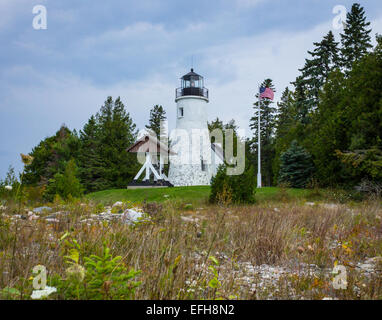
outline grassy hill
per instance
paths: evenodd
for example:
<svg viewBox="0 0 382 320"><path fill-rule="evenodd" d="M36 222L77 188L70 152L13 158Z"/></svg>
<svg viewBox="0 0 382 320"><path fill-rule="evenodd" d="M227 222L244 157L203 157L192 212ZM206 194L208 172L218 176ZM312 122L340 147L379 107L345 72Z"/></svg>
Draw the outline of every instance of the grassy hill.
<svg viewBox="0 0 382 320"><path fill-rule="evenodd" d="M109 190L92 193L86 196L88 199L105 204L110 204L119 201L130 201L136 203L145 201L150 202L163 202L167 200L177 201L183 203L202 204L208 201L210 190L209 186L194 186L192 187L182 187L158 189L137 189L129 190L125 189ZM263 188L256 191L256 200L259 202L276 200L274 201L279 201L284 198L289 199L305 199L308 195L309 191L300 189L283 189L272 187L268 188Z"/></svg>

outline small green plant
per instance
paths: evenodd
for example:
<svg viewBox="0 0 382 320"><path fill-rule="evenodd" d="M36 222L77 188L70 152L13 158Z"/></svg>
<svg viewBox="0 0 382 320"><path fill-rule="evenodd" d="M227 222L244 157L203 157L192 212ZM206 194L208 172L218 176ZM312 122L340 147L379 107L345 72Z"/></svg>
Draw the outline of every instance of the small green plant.
<svg viewBox="0 0 382 320"><path fill-rule="evenodd" d="M208 268L208 270L212 273L212 277L208 283L208 287L213 290L213 295L215 300L222 300L221 293L219 290L222 286L221 282L219 280L219 276L218 272L216 268L216 267L220 266L218 261L214 256L210 256L209 259L212 263Z"/></svg>
<svg viewBox="0 0 382 320"><path fill-rule="evenodd" d="M72 243L68 242L71 247L68 255L64 257L68 266L66 270L65 278L55 275L51 280L54 285L58 287L58 294L62 294L67 299L113 300L130 300L134 298L136 289L141 283L133 280L142 272L131 269L129 271L122 261L122 256L113 257L105 242L103 246L103 252L101 256L93 255L83 258L83 266L81 263L81 248L77 241L73 239Z"/></svg>

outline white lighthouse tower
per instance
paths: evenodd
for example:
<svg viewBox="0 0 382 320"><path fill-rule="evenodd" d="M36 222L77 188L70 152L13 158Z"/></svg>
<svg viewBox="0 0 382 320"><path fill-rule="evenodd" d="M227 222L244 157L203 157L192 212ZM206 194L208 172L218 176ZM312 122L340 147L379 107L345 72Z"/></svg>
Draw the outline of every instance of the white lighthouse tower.
<svg viewBox="0 0 382 320"><path fill-rule="evenodd" d="M208 126L207 106L209 102L209 91L204 86L204 78L196 73L192 70L181 78L181 87L176 90L177 118L175 134L171 134L171 148L176 154L170 156L169 181L175 186L186 186L209 185L212 177L216 172L218 165L222 163L223 155L220 147L211 144Z"/></svg>

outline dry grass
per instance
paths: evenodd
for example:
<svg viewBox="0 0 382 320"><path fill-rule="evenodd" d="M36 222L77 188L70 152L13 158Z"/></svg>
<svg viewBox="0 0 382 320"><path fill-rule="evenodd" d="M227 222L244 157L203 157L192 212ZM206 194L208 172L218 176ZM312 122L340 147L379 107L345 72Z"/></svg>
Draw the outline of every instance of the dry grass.
<svg viewBox="0 0 382 320"><path fill-rule="evenodd" d="M17 298L28 299L30 295L32 268L37 265L45 265L50 275L57 274L64 276L66 267L62 257L66 254L68 249L61 237L67 233L81 245L80 260L92 254L100 255L105 241L114 256L122 256L125 265L142 271L138 279L143 282L136 292L136 299L294 299L321 299L327 296L342 299L382 299L381 275L378 271L365 276L356 265L366 259L382 255L382 211L378 202L366 202L351 208L345 205L332 207L303 205L295 203L232 207L208 206L188 212L181 211L168 202L157 209L152 206L153 222L140 224L134 227L117 222L81 222L96 211L95 205L78 203L56 206L53 211L66 211L70 214L60 216L58 223L48 223L43 219L32 221L12 219L16 209L9 207L3 212L0 221L0 288L10 287L19 289L22 295ZM336 263L347 266L349 286L347 290L333 290L330 273ZM264 264L288 271L281 274L277 281L267 283L261 275L253 270ZM216 267L221 285L212 286L208 283L214 275L207 267L212 264L209 256L215 256L219 263ZM64 299L64 295L59 293L50 297ZM314 272L309 271L306 266L315 264ZM186 221L181 217L187 215L195 220Z"/></svg>

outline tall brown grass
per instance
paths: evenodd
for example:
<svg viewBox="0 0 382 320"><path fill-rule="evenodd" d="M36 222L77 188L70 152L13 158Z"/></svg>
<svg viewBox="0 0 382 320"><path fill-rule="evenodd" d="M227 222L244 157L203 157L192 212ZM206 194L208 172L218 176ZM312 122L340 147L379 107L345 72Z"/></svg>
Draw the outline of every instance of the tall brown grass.
<svg viewBox="0 0 382 320"><path fill-rule="evenodd" d="M136 293L135 299L217 299L217 291L209 289L208 282L211 277L208 268L209 256L215 256L218 261L219 279L222 285L218 290L221 298L251 299L258 298L297 299L302 297L309 299L321 299L328 295L342 299L382 299L381 277L378 272L366 278L357 268L357 264L368 258L382 255L382 211L379 202L366 202L352 208L342 205L332 208L317 206L312 207L294 203L254 206L208 206L201 211L191 213L199 221L187 222L181 219L182 212L169 202L159 210L161 218L132 227L118 222L81 222L96 212L96 205L91 203L56 204L53 211L63 211L69 213L60 215L58 223L48 223L43 219L32 221L12 218L16 212L10 207L3 211L0 220L0 289L7 287L18 288L22 294L17 298L28 299L32 288L30 279L33 266L44 265L50 274L64 275L66 268L62 257L67 249L61 238L65 235L77 240L81 247L81 256L100 255L105 241L114 256L122 256L125 264L142 272L139 279L142 283ZM254 295L253 286L260 285L260 277L249 275L250 281L244 280L246 263L253 266L268 265L287 268L294 271L280 278L273 288L263 288ZM349 271L349 288L344 291L333 290L328 276L335 263L346 265ZM303 266L316 264L318 272L313 276L302 272Z"/></svg>

